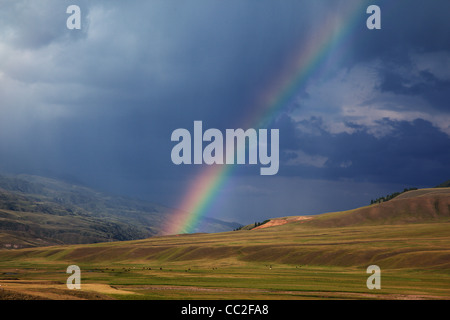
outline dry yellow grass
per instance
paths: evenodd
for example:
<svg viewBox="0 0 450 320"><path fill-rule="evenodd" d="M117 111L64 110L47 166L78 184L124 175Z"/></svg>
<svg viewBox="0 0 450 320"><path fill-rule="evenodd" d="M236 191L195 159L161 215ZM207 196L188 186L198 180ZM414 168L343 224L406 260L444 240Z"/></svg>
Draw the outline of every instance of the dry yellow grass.
<svg viewBox="0 0 450 320"><path fill-rule="evenodd" d="M159 237L133 241L47 247L12 250L0 250L0 279L6 290L29 296L54 299L104 299L110 297L124 299L183 299L187 298L270 299L370 298L385 299L450 299L450 222L447 210L450 205L450 195L442 192L438 195L422 194L418 197L393 200L385 203L344 212L323 214L307 220L294 217L283 218L284 223L250 231L245 230L212 234L195 234ZM383 276L381 292L368 291L366 287L366 267L373 264L380 266ZM65 268L73 263L82 268L82 291L67 290Z"/></svg>

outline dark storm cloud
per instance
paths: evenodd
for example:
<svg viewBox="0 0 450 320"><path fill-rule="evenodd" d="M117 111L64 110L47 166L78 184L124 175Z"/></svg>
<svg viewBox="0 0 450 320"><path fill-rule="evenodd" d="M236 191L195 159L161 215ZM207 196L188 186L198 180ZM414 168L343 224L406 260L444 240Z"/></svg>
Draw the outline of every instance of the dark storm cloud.
<svg viewBox="0 0 450 320"><path fill-rule="evenodd" d="M299 145L301 150L308 155L317 155L327 159L322 166L318 167L304 165L292 166L282 166L281 174L288 175L300 175L306 177L320 177L335 179L349 178L363 181L401 183L419 183L427 185L436 185L443 177L450 176L450 137L427 121L419 119L412 121L395 121L387 119L381 119L382 125L390 127L390 133L381 137L376 137L370 133L362 126L353 126L356 130L352 133L345 133L331 134L323 128L320 119L312 119L308 122L303 121L302 125L313 129L306 132L297 129L294 137L288 137L289 145ZM293 153L288 148L283 150L287 155L284 160L286 164L293 157Z"/></svg>
<svg viewBox="0 0 450 320"><path fill-rule="evenodd" d="M401 64L408 63L408 54L412 51L428 52L443 51L450 51L450 32L448 16L450 9L450 3L441 1L401 0L395 2L387 0L380 0L375 3L381 8L382 16L382 29L374 32L365 28L357 28L352 34L350 41L351 49L349 53L350 58L347 62L351 64L361 61L369 61L377 58L382 59L386 63L392 62Z"/></svg>
<svg viewBox="0 0 450 320"><path fill-rule="evenodd" d="M342 18L343 4L361 5L361 1L302 1L248 0L214 1L210 0L92 1L39 1L26 0L0 2L0 170L68 176L97 187L148 198L174 206L195 172L201 172L202 166L175 166L170 161L171 131L181 127L192 130L193 120L202 120L205 126L223 130L238 125L257 99L279 76L297 49L315 37L323 26L325 17ZM448 175L449 150L443 114L448 113L450 75L442 65L450 61L450 29L448 15L450 4L439 1L404 1L376 1L382 9L382 30L370 31L365 28L366 12L362 11L347 39L330 52L322 71L307 79L304 86L298 89L299 103L281 108L271 126L280 129L281 167L276 186L279 197L291 211L299 203L288 203L286 193L291 199L293 185L307 185L297 181L304 178L331 180L348 179L403 183L437 183L438 178ZM252 168L242 167L235 170L233 175L244 180L239 190L246 190L254 197L270 199L270 183L262 193L256 190L261 181ZM82 9L82 31L71 31L66 28L66 7L77 3ZM255 200L241 205L251 211ZM348 107L354 113L342 112Z"/></svg>
<svg viewBox="0 0 450 320"><path fill-rule="evenodd" d="M305 33L312 20L309 13L319 11L325 6L317 4L313 9L303 6L297 1L287 1L282 4L271 1L199 1L193 2L175 1L138 1L127 3L120 1L78 1L82 12L82 36L71 37L81 32L66 30L65 21L68 16L65 11L71 1L18 1L2 5L2 23L5 27L3 35L0 67L4 75L1 131L3 154L12 150L1 166L7 169L62 173L69 171L77 177L127 175L145 179L182 173L186 174L198 168L174 168L170 160L170 134L175 128L192 126L194 120L202 120L210 127L225 128L234 126L267 76L276 74L285 54Z"/></svg>
<svg viewBox="0 0 450 320"><path fill-rule="evenodd" d="M390 92L401 95L421 97L431 105L432 107L445 112L450 113L450 80L441 80L428 71L421 71L418 75L417 79L412 80L405 75L405 76L400 73L396 73L392 71L386 70L382 75L382 81L379 88L381 91Z"/></svg>
<svg viewBox="0 0 450 320"><path fill-rule="evenodd" d="M419 0L407 1L381 1L376 2L382 9L382 29L377 32L372 32L364 28L354 30L347 44L351 49L346 51L346 59L343 64L350 68L356 64L377 60L381 62L377 69L381 82L379 89L384 92L390 92L404 96L415 97L419 99L423 98L429 105L422 104L419 108L425 109L427 108L436 109L442 112L450 113L448 102L450 98L450 78L447 73L445 80L437 78L435 73L438 69L437 65L443 61L437 61L436 56L430 53L440 53L450 58L450 23L448 17L450 10L450 2L432 1L424 2ZM435 64L433 70L427 69L418 65L417 56L422 56L421 63L427 60L427 65ZM444 64L440 67L448 70L448 65ZM418 107L410 104L411 109Z"/></svg>

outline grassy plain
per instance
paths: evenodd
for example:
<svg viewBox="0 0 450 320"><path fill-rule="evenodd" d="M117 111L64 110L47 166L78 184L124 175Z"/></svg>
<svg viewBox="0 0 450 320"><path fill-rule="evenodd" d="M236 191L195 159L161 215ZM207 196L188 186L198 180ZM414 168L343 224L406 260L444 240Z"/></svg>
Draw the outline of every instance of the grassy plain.
<svg viewBox="0 0 450 320"><path fill-rule="evenodd" d="M445 218L435 222L383 225L357 225L341 227L320 227L307 222L299 221L259 230L157 237L133 241L101 243L86 245L69 245L0 251L0 298L79 299L326 299L450 299L450 222ZM65 284L69 274L65 273L67 266L77 264L81 269L81 290L68 290ZM381 268L381 290L369 290L366 285L367 277L366 268L374 263Z"/></svg>

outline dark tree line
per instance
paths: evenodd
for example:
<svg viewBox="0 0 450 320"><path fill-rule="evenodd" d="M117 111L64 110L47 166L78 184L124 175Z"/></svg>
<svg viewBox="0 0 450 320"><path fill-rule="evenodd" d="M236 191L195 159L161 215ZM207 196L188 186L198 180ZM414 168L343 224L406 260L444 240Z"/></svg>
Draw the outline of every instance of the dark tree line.
<svg viewBox="0 0 450 320"><path fill-rule="evenodd" d="M262 225L270 221L270 219L268 219L261 222L256 222L252 225L248 225L252 227L248 229L252 229ZM240 230L246 226L240 226L240 227L233 230L233 231L237 231Z"/></svg>
<svg viewBox="0 0 450 320"><path fill-rule="evenodd" d="M412 188L406 188L402 191L404 192L395 192L391 194L389 194L385 196L380 197L374 200L372 198L371 203L372 204L373 204L385 202L393 199L399 195L403 193L409 191L416 190L418 189L414 187Z"/></svg>

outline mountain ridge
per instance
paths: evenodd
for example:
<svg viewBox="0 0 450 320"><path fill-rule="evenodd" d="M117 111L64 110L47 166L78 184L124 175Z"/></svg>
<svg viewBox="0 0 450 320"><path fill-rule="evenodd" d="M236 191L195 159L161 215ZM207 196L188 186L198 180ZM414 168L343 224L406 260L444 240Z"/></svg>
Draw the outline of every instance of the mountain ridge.
<svg viewBox="0 0 450 320"><path fill-rule="evenodd" d="M65 182L50 178L27 175L0 175L0 247L11 247L15 248L35 246L63 244L78 244L142 239L162 234L161 229L168 215L175 214L178 210L152 203L127 197L111 195L82 186ZM233 230L239 223L227 222L211 218L206 218L203 224L194 232L217 232Z"/></svg>

